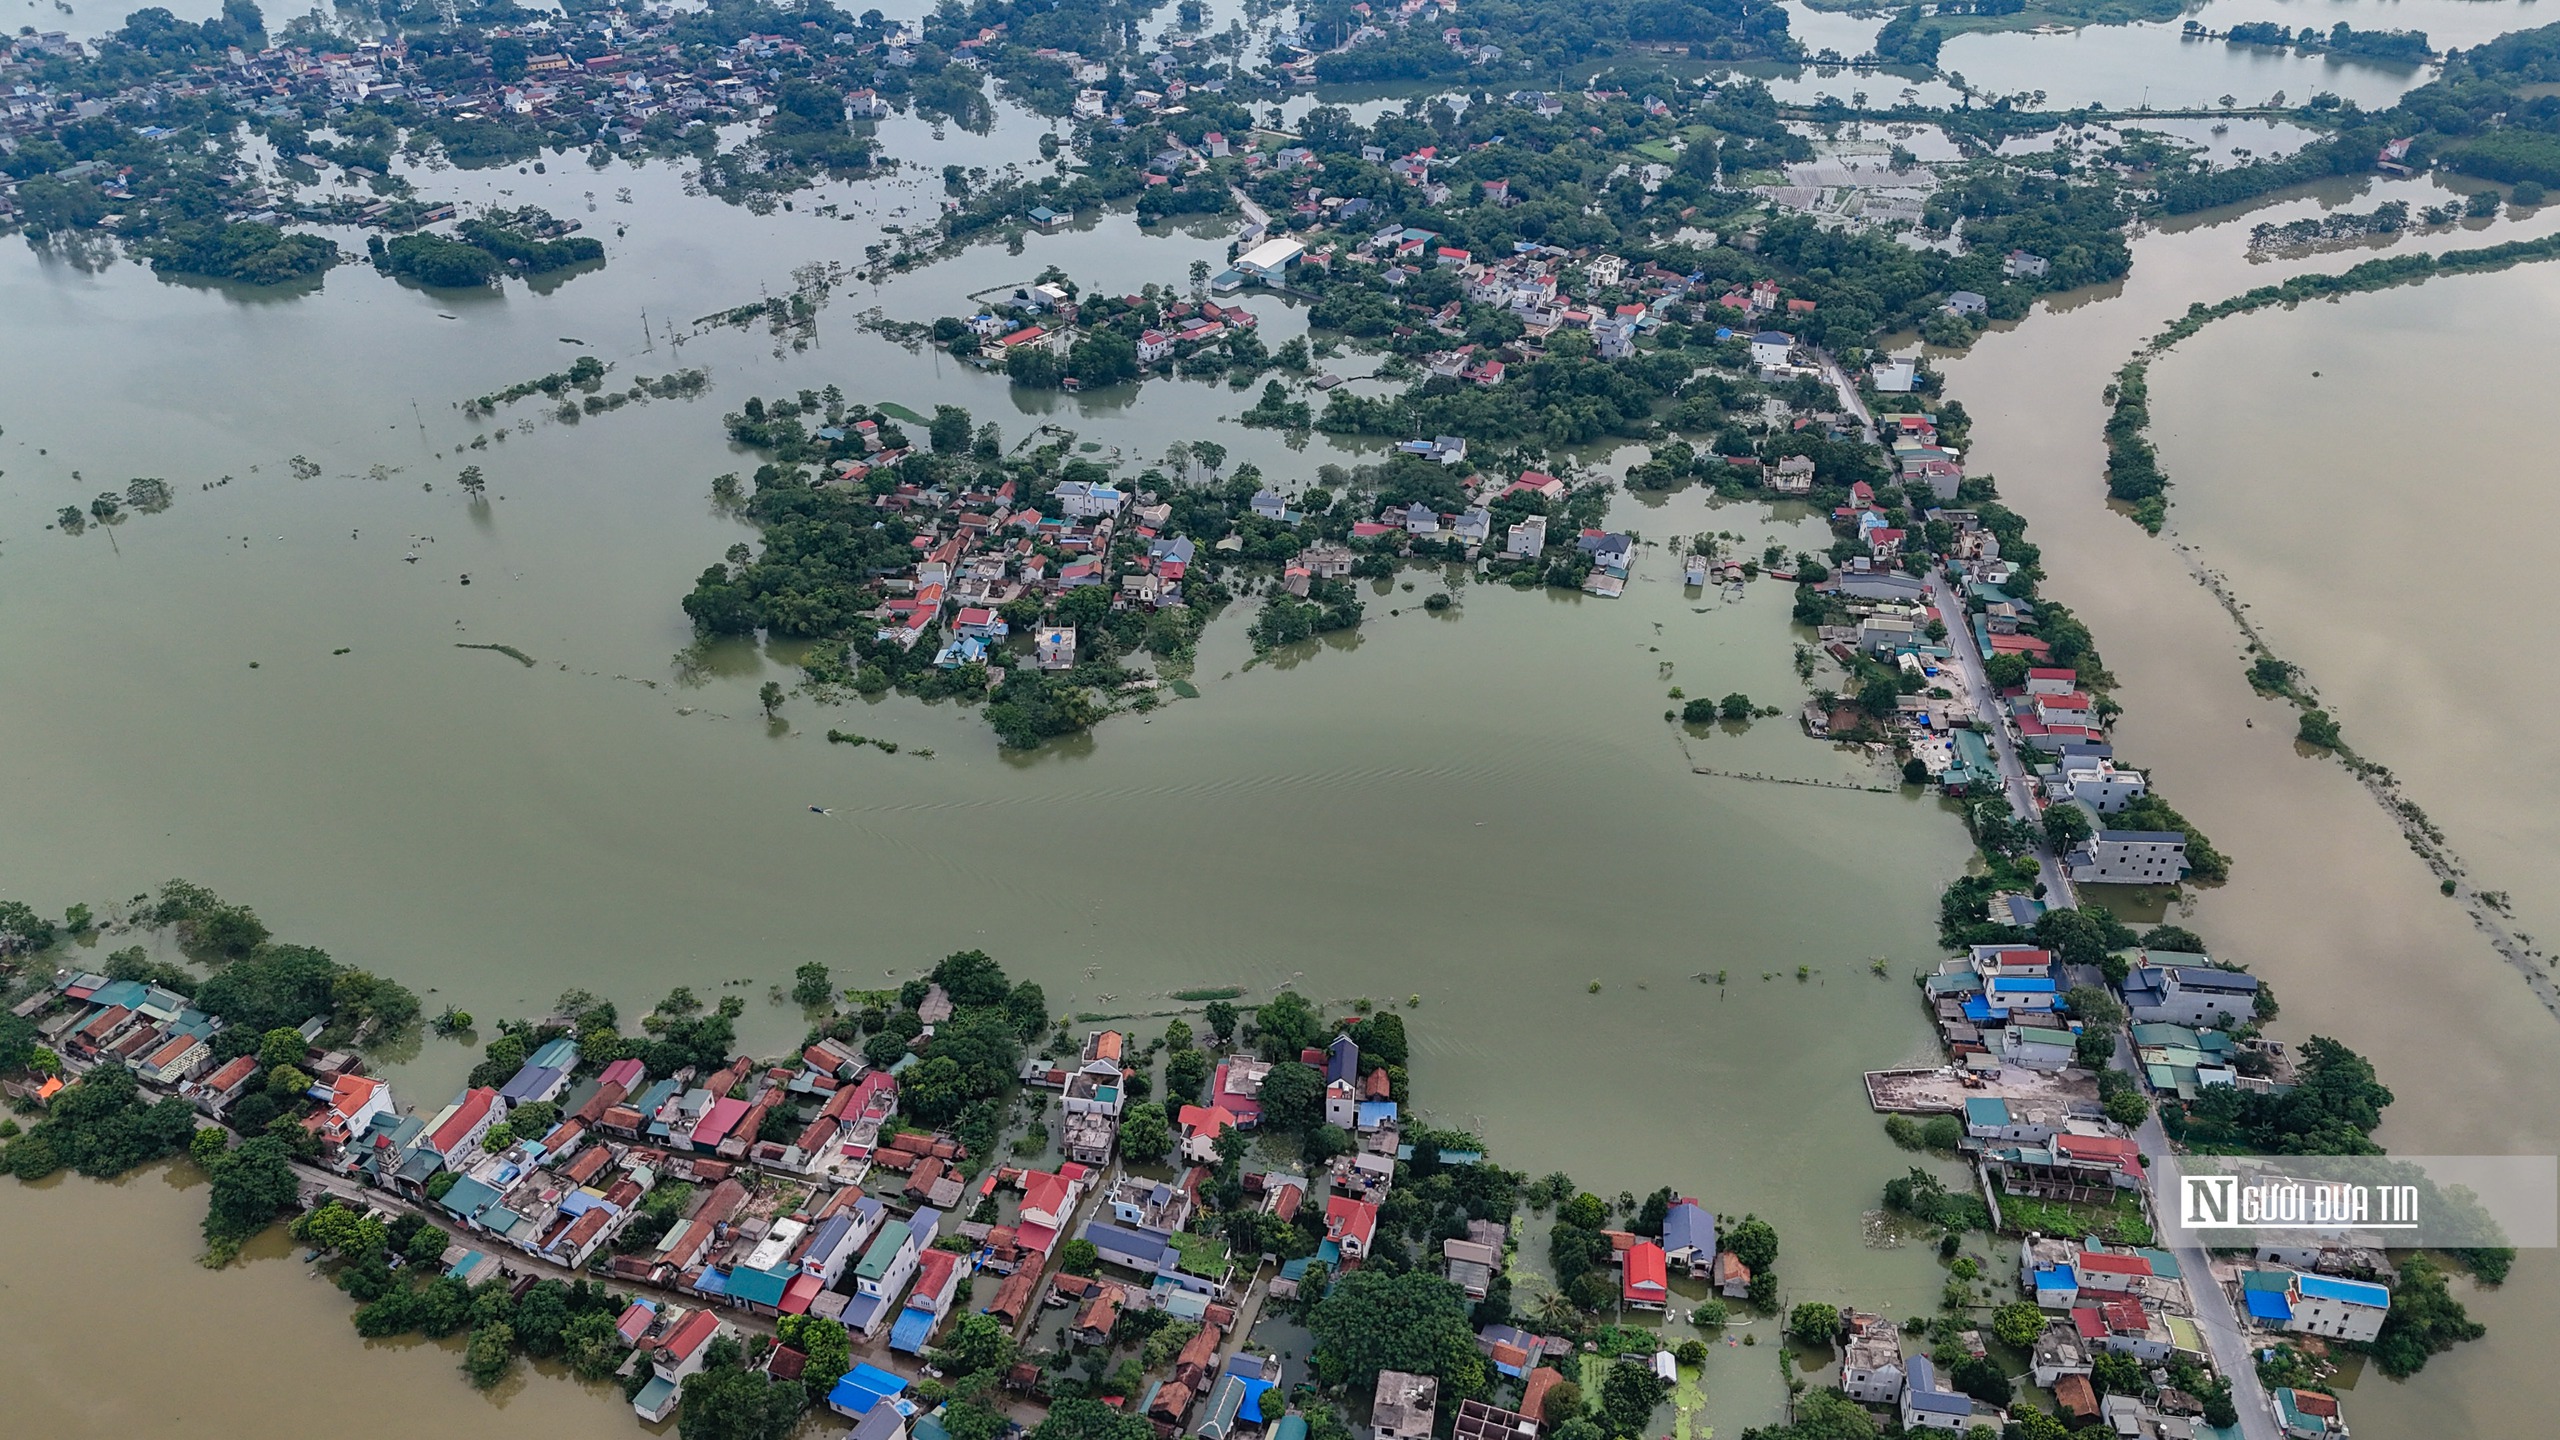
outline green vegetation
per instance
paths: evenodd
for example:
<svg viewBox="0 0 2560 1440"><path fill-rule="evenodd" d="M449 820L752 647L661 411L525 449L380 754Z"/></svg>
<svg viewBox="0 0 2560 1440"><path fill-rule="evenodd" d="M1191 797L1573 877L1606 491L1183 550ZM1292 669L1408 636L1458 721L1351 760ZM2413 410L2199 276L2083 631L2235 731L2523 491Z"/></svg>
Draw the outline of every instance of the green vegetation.
<svg viewBox="0 0 2560 1440"><path fill-rule="evenodd" d="M1954 1231L1990 1228L1990 1210L1981 1198L1970 1193L1949 1190L1942 1180L1928 1171L1914 1166L1904 1175L1886 1183L1882 1198L1886 1209Z"/></svg>
<svg viewBox="0 0 2560 1440"><path fill-rule="evenodd" d="M2373 1356L2382 1373L2399 1380L2423 1370L2429 1358L2450 1349L2455 1343L2482 1338L2487 1327L2470 1319L2464 1306L2450 1295L2442 1269L2421 1252L2400 1261L2400 1278L2379 1336L2367 1345L2352 1346Z"/></svg>
<svg viewBox="0 0 2560 1440"><path fill-rule="evenodd" d="M2195 1150L2212 1153L2260 1153L2314 1155L2377 1155L2383 1151L2370 1137L2393 1098L2367 1060L2336 1040L2316 1035L2300 1045L2296 1087L2280 1095L2228 1087L2207 1087L2193 1100L2163 1099L2160 1116L2170 1137Z"/></svg>
<svg viewBox="0 0 2560 1440"><path fill-rule="evenodd" d="M317 235L286 232L271 224L251 222L206 222L171 227L141 246L155 273L206 277L256 285L274 285L318 277L343 259L335 244Z"/></svg>
<svg viewBox="0 0 2560 1440"><path fill-rule="evenodd" d="M2111 413L2105 428L2108 456L2106 472L2109 497L2128 505L2133 518L2151 533L2157 535L2165 523L2166 502L2162 495L2169 482L2157 463L2156 452L2146 433L2149 423L2144 363L2138 361L2127 364L2118 374Z"/></svg>
<svg viewBox="0 0 2560 1440"><path fill-rule="evenodd" d="M1491 1379L1482 1355L1476 1350L1466 1297L1453 1285L1436 1275L1416 1272L1393 1274L1367 1267L1335 1280L1306 1322L1315 1340L1313 1366L1324 1384L1358 1393L1373 1386L1379 1370L1392 1369L1440 1377L1445 1397L1483 1396Z"/></svg>
<svg viewBox="0 0 2560 1440"><path fill-rule="evenodd" d="M385 241L378 235L368 239L368 251L377 270L430 287L465 288L494 284L506 274L529 278L603 261L602 243L587 237L544 239L564 227L539 208L527 207L514 213L499 211L460 222L453 237L422 231Z"/></svg>

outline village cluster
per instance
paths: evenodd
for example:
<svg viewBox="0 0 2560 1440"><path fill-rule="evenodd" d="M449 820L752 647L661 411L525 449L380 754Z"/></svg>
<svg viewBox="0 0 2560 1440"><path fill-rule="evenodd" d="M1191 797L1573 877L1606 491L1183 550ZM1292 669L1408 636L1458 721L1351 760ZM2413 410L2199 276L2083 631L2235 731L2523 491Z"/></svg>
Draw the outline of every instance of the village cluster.
<svg viewBox="0 0 2560 1440"><path fill-rule="evenodd" d="M827 1398L869 1440L945 1434L912 1392L956 1317L987 1315L1024 1344L1004 1382L1031 1404L1047 1393L1038 1337L1056 1308L1061 1353L1109 1350L1127 1314L1153 1312L1196 1328L1129 1404L1165 1434L1302 1436L1283 1357L1253 1343L1254 1316L1361 1266L1382 1243L1381 1208L1417 1156L1390 1070L1365 1058L1348 1020L1288 1061L1240 1048L1216 1056L1197 1101L1158 1108L1170 1157L1121 1154L1133 1108L1134 1037L1108 1028L1024 1061L1017 1080L1028 1094L1055 1099L1059 1160L1044 1170L973 1156L950 1134L901 1123L900 1080L920 1063L917 1050L875 1066L862 1046L820 1035L790 1061L651 1075L637 1057L589 1064L568 1035L541 1044L503 1084L468 1087L431 1113L406 1110L353 1050L308 1051L309 1200L420 1210L454 1233L440 1264L468 1283L591 1274L633 1295L617 1319L641 1418L668 1417L715 1341L799 1315L841 1323L854 1359ZM2192 1286L2220 1286L2266 1342L2372 1340L2389 1310L2391 1265L2371 1236L2277 1245L2202 1273L2150 1243L2029 1233L2017 1243L2017 1287L2047 1320L2027 1350L2058 1411L2163 1440L2197 1436L2205 1403L2167 1380L2209 1363ZM2138 1149L2070 1067L2086 1028L2064 1013L2065 967L2045 949L1984 944L1927 979L1956 1066L1869 1076L1879 1110L1955 1117L1994 1204L2045 1201L2148 1213ZM109 1063L223 1121L273 1055L212 1060L220 1023L161 986L73 971L20 1005L73 1077ZM2244 1032L2256 982L2195 955L2135 952L2120 988L2148 1084L2166 1096L2214 1085L2281 1086L2282 1047ZM1731 1301L1765 1301L1727 1219L1667 1190L1646 1225L1600 1231L1619 1313L1668 1312L1677 1275ZM1300 1066L1348 1148L1313 1167L1240 1172L1240 1204L1284 1226L1316 1226L1312 1254L1239 1253L1207 1194L1264 1125L1264 1089L1281 1064ZM1963 1430L2009 1416L1950 1384L1924 1344L1884 1315L1843 1314L1838 1388L1915 1429ZM1546 1392L1571 1376L1578 1348L1515 1323L1488 1323L1477 1341L1510 1409L1466 1397L1453 1421L1463 1434L1535 1435ZM1478 1220L1441 1244L1429 1264L1472 1301L1509 1286L1521 1268L1510 1224ZM1369 1399L1374 1435L1422 1440L1437 1422L1438 1378L1388 1370ZM2334 1396L2279 1387L2272 1397L2293 1440L2344 1440ZM2147 1395L2091 1385L2112 1356L2152 1372ZM920 1051L953 1013L938 985L917 1002ZM796 1380L808 1355L786 1343L761 1352L769 1373ZM1487 1163L1424 1132L1434 1168ZM1669 1343L1629 1361L1675 1375ZM29 1096L49 1100L66 1082L56 1075ZM645 1218L651 1240L616 1243Z"/></svg>

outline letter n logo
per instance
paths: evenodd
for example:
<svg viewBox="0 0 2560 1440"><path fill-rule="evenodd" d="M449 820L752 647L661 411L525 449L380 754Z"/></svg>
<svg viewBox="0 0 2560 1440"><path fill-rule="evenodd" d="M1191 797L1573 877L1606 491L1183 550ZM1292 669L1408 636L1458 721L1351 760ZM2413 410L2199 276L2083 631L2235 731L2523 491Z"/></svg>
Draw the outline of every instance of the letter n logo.
<svg viewBox="0 0 2560 1440"><path fill-rule="evenodd" d="M2226 1175L2182 1176L2184 1192L2181 1225L2190 1228L2229 1224L2233 1214L2236 1179Z"/></svg>

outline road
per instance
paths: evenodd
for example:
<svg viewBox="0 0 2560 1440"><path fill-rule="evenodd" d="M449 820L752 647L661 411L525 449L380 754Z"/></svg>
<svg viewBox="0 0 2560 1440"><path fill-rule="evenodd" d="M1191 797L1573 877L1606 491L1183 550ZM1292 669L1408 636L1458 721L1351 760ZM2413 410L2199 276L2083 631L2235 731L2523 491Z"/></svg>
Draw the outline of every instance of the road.
<svg viewBox="0 0 2560 1440"><path fill-rule="evenodd" d="M1816 349L1824 374L1838 393L1845 410L1856 416L1864 432L1870 439L1874 438L1874 422L1855 383L1851 380L1835 357L1826 350Z"/></svg>
<svg viewBox="0 0 2560 1440"><path fill-rule="evenodd" d="M2036 830L2036 858L2048 905L2063 908L2077 905L2076 894L2057 858L2043 839L2038 808L2033 799L2033 780L2024 763L1995 689L1991 684L1964 607L1943 571L1932 570L1928 578L1930 597L1948 631L1948 640L1975 712L1989 727L1988 734L2014 814Z"/></svg>
<svg viewBox="0 0 2560 1440"><path fill-rule="evenodd" d="M1989 724L1989 735L2007 795L2016 814L2033 825L2037 835L2035 851L2048 905L2067 907L2078 904L2075 891L2043 837L2030 776L1997 698L1963 607L1943 571L1932 570L1928 579L1930 595L1948 629L1950 647L1977 714ZM2208 1256L2199 1245L2170 1243L2191 1300L2195 1321L2217 1372L2231 1382L2243 1440L2282 1440L2248 1345L2226 1292L2213 1279ZM2133 1134L2139 1149L2154 1173L2162 1173L2172 1150L2155 1110ZM2129 1038L2119 1035L2113 1065L2140 1077ZM2075 975L2074 984L2096 978Z"/></svg>

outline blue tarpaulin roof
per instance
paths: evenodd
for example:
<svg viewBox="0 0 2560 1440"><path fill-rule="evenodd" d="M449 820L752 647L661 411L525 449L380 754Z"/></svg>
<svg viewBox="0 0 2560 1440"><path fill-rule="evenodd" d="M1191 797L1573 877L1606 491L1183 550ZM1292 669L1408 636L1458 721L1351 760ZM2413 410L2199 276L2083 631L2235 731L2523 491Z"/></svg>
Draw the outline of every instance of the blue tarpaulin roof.
<svg viewBox="0 0 2560 1440"><path fill-rule="evenodd" d="M2390 1291L2378 1284L2303 1273L2296 1282L2301 1293L2308 1296L2385 1309L2389 1307Z"/></svg>
<svg viewBox="0 0 2560 1440"><path fill-rule="evenodd" d="M892 1329L890 1343L892 1350L910 1354L921 1353L937 1318L928 1310L907 1309L901 1312Z"/></svg>
<svg viewBox="0 0 2560 1440"><path fill-rule="evenodd" d="M879 1402L902 1392L909 1383L901 1377L865 1363L858 1365L839 1380L829 1398L830 1407L859 1416L866 1414Z"/></svg>
<svg viewBox="0 0 2560 1440"><path fill-rule="evenodd" d="M2282 1291L2246 1290L2243 1295L2251 1318L2287 1322L2292 1317L2288 1296Z"/></svg>

